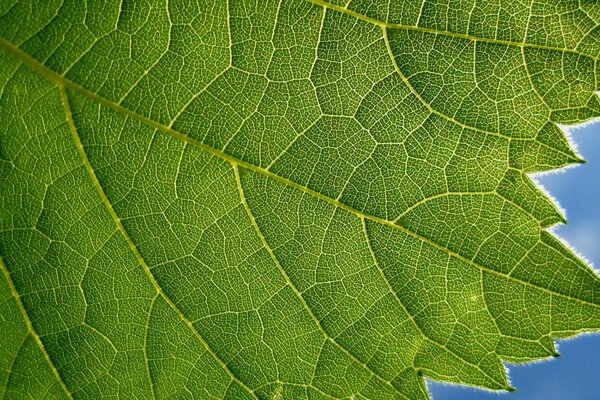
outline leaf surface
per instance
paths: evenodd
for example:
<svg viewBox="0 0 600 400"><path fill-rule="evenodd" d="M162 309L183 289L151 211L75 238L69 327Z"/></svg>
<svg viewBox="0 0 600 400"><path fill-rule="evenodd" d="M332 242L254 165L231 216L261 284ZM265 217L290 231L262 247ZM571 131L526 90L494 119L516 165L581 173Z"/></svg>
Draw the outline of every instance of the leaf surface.
<svg viewBox="0 0 600 400"><path fill-rule="evenodd" d="M600 328L600 278L546 229L565 219L527 175L581 162L556 124L573 124L599 116L600 5L594 1L382 1L204 1L196 2L4 2L0 7L0 180L0 332L0 396L7 398L97 398L101 397L233 399L428 399L424 378L500 390L511 390L502 361L525 362L557 355L552 340Z"/></svg>

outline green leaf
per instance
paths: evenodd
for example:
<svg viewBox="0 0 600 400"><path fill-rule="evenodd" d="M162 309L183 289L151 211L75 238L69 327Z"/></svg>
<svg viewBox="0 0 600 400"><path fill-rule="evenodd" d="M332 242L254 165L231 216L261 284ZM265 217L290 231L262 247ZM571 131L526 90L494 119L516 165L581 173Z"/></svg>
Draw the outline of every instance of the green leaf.
<svg viewBox="0 0 600 400"><path fill-rule="evenodd" d="M550 170L581 162L556 124L578 123L600 115L600 4L596 1L367 1L335 2L219 0L181 2L17 1L0 2L0 258L0 398L122 398L279 399L428 399L424 378L497 390L511 390L502 361L524 362L557 355L553 340L600 328L600 278L546 229L564 220L554 204L533 184L527 173Z"/></svg>

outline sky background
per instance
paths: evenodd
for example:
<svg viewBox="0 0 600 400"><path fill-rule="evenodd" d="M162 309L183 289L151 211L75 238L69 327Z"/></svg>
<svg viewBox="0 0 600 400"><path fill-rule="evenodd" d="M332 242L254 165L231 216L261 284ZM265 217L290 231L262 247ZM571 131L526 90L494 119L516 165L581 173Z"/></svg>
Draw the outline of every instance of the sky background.
<svg viewBox="0 0 600 400"><path fill-rule="evenodd" d="M558 349L561 357L547 361L523 365L509 365L511 385L517 388L517 392L500 394L467 388L430 382L428 386L434 400L600 400L600 334L581 336L575 339L558 341ZM559 172L536 177L537 181L554 197L566 212L568 224L558 226L555 232L566 241L598 269L600 265L600 119L584 127L570 129L571 141L576 143L578 152L588 163L572 168L564 169Z"/></svg>

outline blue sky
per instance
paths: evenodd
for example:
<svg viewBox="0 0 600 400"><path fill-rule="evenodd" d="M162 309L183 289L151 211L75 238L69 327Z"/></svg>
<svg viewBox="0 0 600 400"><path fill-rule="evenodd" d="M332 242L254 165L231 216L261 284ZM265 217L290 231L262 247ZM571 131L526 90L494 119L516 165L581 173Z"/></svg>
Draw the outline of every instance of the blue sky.
<svg viewBox="0 0 600 400"><path fill-rule="evenodd" d="M557 342L562 357L549 361L523 365L509 365L512 386L517 388L517 392L500 394L454 386L430 383L429 388L434 400L600 400L600 334L580 336L576 339ZM588 163L536 178L566 211L568 224L557 227L556 232L600 270L600 120L583 127L571 130L571 139L577 144L578 152Z"/></svg>

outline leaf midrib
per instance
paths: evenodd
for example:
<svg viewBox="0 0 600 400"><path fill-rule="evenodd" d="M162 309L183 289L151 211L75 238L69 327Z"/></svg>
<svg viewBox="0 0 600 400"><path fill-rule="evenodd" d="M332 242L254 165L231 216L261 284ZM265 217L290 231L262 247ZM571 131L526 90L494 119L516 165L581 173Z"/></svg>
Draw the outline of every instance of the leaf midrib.
<svg viewBox="0 0 600 400"><path fill-rule="evenodd" d="M476 42L483 42L503 45L507 46L525 48L523 47L560 52L566 52L588 58L595 61L600 60L600 57L595 57L589 54L584 53L574 49L570 49L522 42L517 42L499 39L481 37L436 29L421 27L413 25L406 25L382 21L334 4L321 0L304 0L310 3L324 7L353 17L380 27L386 29L386 28L421 32L444 36L452 37L469 40Z"/></svg>
<svg viewBox="0 0 600 400"><path fill-rule="evenodd" d="M133 111L91 91L67 79L44 65L5 39L0 37L0 47L18 59L30 68L52 82L59 87L64 87L81 94L128 117L143 123L157 130L165 133L183 142L194 146L239 167L256 172L289 186L351 213L359 217L373 221L401 231L438 249L476 268L501 277L542 291L549 294L554 295L595 307L600 308L600 304L558 292L552 291L544 287L512 276L479 264L428 238L403 226L396 224L392 221L365 213L335 199L260 167L237 158L190 137L169 127Z"/></svg>

